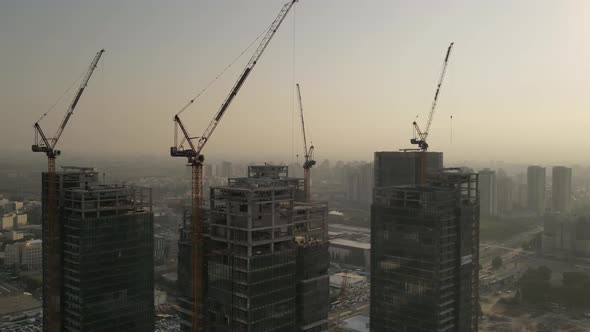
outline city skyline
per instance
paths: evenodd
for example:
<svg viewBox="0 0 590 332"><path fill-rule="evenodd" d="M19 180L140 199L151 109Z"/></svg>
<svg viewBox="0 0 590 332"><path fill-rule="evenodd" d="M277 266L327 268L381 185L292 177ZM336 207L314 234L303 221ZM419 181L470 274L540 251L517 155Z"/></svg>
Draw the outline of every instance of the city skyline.
<svg viewBox="0 0 590 332"><path fill-rule="evenodd" d="M484 6L463 1L441 4L436 2L370 1L359 4L347 1L299 2L290 15L231 111L206 153L215 159L230 156L239 158L276 156L290 163L301 153L294 83L301 83L309 131L319 156L331 159L372 159L372 152L410 147L411 123L417 114L419 123L425 121L445 48L450 41L456 43L429 142L433 151L445 151L448 160L508 160L559 164L590 162L569 143L583 140L587 103L583 87L588 86L588 25L584 10L589 4L582 1L500 1ZM7 4L0 14L6 61L0 64L2 71L0 106L10 119L0 129L0 140L14 142L3 150L27 153L33 137L29 128L82 72L93 53L104 46L106 53L75 116L76 125L69 128L60 145L71 154L92 150L102 154L143 154L165 159L172 141L172 116L241 52L265 27L268 21L279 9L283 1L258 0L253 2L222 1L213 6L205 3L174 2L166 7L150 4L104 2L94 4L60 1L50 3L16 2ZM193 135L200 135L247 59L250 49L185 115ZM54 127L66 107L52 110L45 126ZM450 144L451 114L453 118L453 140Z"/></svg>
<svg viewBox="0 0 590 332"><path fill-rule="evenodd" d="M127 1L19 0L0 4L0 38L3 42L0 85L0 257L0 330L57 332L99 330L171 332L229 331L386 332L553 330L590 331L590 156L583 152L590 118L586 87L590 86L590 2L582 0L413 1L393 0L309 0Z"/></svg>

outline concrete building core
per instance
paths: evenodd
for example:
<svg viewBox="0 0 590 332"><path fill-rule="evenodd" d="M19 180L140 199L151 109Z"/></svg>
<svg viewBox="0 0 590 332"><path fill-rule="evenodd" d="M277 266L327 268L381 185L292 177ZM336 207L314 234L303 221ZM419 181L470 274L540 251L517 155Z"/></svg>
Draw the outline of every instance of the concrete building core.
<svg viewBox="0 0 590 332"><path fill-rule="evenodd" d="M560 257L567 256L590 257L590 217L586 216L579 216L565 213L555 212L551 212L544 215L544 229L542 237L542 250L545 255L554 255Z"/></svg>
<svg viewBox="0 0 590 332"><path fill-rule="evenodd" d="M477 183L477 174L464 172L454 169L430 173L427 185L404 185L376 188L371 213L371 295L370 320L371 329L377 331L411 331L420 332L443 331L478 331L479 241L479 201Z"/></svg>
<svg viewBox="0 0 590 332"><path fill-rule="evenodd" d="M567 167L561 166L555 166L552 170L552 210L555 211L565 212L569 212L571 208L572 182L572 169Z"/></svg>
<svg viewBox="0 0 590 332"><path fill-rule="evenodd" d="M383 152L375 152L374 157L374 188L401 185L419 184L427 180L423 177L428 173L434 172L443 168L443 152L413 152L385 151ZM425 172L423 172L422 165L425 157L426 163Z"/></svg>

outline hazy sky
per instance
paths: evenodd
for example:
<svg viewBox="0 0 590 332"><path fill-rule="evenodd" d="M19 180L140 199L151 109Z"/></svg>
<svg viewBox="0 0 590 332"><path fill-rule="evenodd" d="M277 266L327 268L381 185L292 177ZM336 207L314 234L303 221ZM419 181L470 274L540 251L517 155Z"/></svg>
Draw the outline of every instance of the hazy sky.
<svg viewBox="0 0 590 332"><path fill-rule="evenodd" d="M410 147L411 124L418 113L420 125L426 120L446 48L452 40L455 46L429 140L432 151L445 151L447 161L467 159L569 164L590 162L590 97L590 0L401 1L387 0L301 0L289 15L204 151L209 158L293 160L301 150L300 125L294 95L294 83L301 83L307 125L316 150L316 158L371 160L373 151ZM65 153L150 155L166 159L173 136L172 116L227 65L272 21L286 0L203 0L163 1L133 0L70 1L62 0L3 0L0 4L0 149L29 153L33 135L32 125L85 70L99 48L107 49L58 147ZM200 136L250 56L252 49L182 116L192 135ZM46 132L53 133L70 100L72 93L41 123ZM454 115L452 145L450 141L450 115Z"/></svg>

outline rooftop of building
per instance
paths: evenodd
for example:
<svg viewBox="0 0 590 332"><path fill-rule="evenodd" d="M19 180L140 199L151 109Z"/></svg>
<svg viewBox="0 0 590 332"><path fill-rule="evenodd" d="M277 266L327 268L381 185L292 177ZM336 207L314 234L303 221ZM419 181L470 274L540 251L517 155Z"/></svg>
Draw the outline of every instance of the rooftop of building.
<svg viewBox="0 0 590 332"><path fill-rule="evenodd" d="M82 192L113 192L125 190L149 190L150 188L131 185L125 183L117 184L106 184L90 183L81 187L77 187L68 189L69 191Z"/></svg>
<svg viewBox="0 0 590 332"><path fill-rule="evenodd" d="M67 171L96 171L96 168L92 167L78 166L61 166L62 170Z"/></svg>
<svg viewBox="0 0 590 332"><path fill-rule="evenodd" d="M233 177L228 179L228 184L224 186L216 186L211 188L218 189L247 190L252 190L270 188L293 187L298 188L303 186L303 178L289 177L288 172L288 166L266 165L259 165L249 166L247 176L243 177Z"/></svg>
<svg viewBox="0 0 590 332"><path fill-rule="evenodd" d="M345 320L340 323L340 328L350 332L369 332L370 330L369 326L370 320L367 315L360 314L351 317Z"/></svg>
<svg viewBox="0 0 590 332"><path fill-rule="evenodd" d="M367 281L367 278L365 276L361 276L356 274L343 272L340 272L329 276L331 277L330 278L329 282L331 287L333 287L340 288L342 284L345 277L346 277L347 281L347 285L355 285Z"/></svg>
<svg viewBox="0 0 590 332"><path fill-rule="evenodd" d="M425 153L416 149L410 148L406 148L408 149L402 149L395 151L376 151L375 154L390 154L407 155L409 156L412 155L420 154ZM427 151L426 154L441 154L444 152L432 151Z"/></svg>

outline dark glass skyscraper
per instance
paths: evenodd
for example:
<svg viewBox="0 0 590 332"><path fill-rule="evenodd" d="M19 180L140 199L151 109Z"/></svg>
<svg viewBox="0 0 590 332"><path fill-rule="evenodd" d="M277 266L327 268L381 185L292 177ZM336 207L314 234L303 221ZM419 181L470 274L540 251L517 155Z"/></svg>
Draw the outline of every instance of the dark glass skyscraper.
<svg viewBox="0 0 590 332"><path fill-rule="evenodd" d="M371 215L371 329L378 331L422 332L443 331L477 332L478 319L479 202L477 188L477 174L464 172L455 169L440 171L429 175L426 185L402 185L375 189Z"/></svg>
<svg viewBox="0 0 590 332"><path fill-rule="evenodd" d="M151 193L149 189L123 185L98 185L96 172L86 168L70 168L58 174L58 239L48 239L58 241L59 265L58 271L51 271L58 277L60 318L59 331L151 331L154 327L153 282L153 217L151 209ZM44 311L47 305L48 298L44 303ZM44 257L44 268L48 257Z"/></svg>

